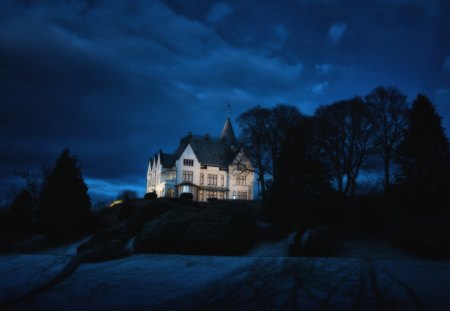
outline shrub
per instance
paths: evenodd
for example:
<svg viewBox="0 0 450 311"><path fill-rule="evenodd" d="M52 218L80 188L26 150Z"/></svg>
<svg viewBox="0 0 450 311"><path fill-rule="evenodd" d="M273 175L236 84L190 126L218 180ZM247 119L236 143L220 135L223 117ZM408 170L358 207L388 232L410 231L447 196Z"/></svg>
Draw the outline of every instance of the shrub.
<svg viewBox="0 0 450 311"><path fill-rule="evenodd" d="M157 199L157 195L155 191L147 193L144 195L144 199L149 200L155 200Z"/></svg>
<svg viewBox="0 0 450 311"><path fill-rule="evenodd" d="M147 223L136 237L133 244L135 252L179 252L183 251L185 231L189 225L197 216L198 212L188 209L175 209L166 213Z"/></svg>
<svg viewBox="0 0 450 311"><path fill-rule="evenodd" d="M290 255L320 256L328 256L332 254L338 250L339 243L335 233L330 227L321 225L322 226L317 226L304 232L299 239L297 238L301 235L297 235L294 243L290 247Z"/></svg>
<svg viewBox="0 0 450 311"><path fill-rule="evenodd" d="M19 235L24 234L31 232L33 224L33 207L32 198L30 192L26 190L22 190L17 196L14 200L11 207L9 211L9 223L7 224L11 230L19 234Z"/></svg>
<svg viewBox="0 0 450 311"><path fill-rule="evenodd" d="M129 201L128 200L124 200L119 206L118 215L117 213L117 218L119 222L124 220L128 218L133 211L135 210L135 206Z"/></svg>
<svg viewBox="0 0 450 311"><path fill-rule="evenodd" d="M256 229L256 221L248 209L230 207L218 206L203 211L195 221L188 227L185 238L186 242L187 251L191 253L205 253L210 254L233 255L242 253L250 249L254 242Z"/></svg>
<svg viewBox="0 0 450 311"><path fill-rule="evenodd" d="M193 194L191 193L185 192L180 195L180 199L188 201L192 201L193 199Z"/></svg>
<svg viewBox="0 0 450 311"><path fill-rule="evenodd" d="M399 212L394 219L390 229L390 235L394 243L401 247L425 257L442 258L450 258L450 251L448 247L450 243L450 213L445 213L437 214L420 219L409 217Z"/></svg>
<svg viewBox="0 0 450 311"><path fill-rule="evenodd" d="M176 208L162 215L147 223L135 239L134 246L136 252L178 252L187 253L232 255L242 253L248 250L253 245L256 229L256 221L252 214L250 209L227 204L218 204L201 210L184 206L180 208Z"/></svg>

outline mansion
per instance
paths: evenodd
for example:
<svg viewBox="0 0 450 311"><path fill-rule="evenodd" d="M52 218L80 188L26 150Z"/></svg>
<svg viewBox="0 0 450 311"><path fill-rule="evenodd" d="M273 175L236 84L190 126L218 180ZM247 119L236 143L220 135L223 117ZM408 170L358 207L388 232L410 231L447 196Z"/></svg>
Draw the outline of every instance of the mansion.
<svg viewBox="0 0 450 311"><path fill-rule="evenodd" d="M183 193L192 193L194 201L206 201L211 198L226 199L253 200L254 174L251 169L251 165L241 150L239 150L230 119L227 118L220 137L211 137L207 134L203 136L189 134L181 139L177 150L170 154L160 151L150 159L147 175L147 193L155 191L158 197L178 197Z"/></svg>

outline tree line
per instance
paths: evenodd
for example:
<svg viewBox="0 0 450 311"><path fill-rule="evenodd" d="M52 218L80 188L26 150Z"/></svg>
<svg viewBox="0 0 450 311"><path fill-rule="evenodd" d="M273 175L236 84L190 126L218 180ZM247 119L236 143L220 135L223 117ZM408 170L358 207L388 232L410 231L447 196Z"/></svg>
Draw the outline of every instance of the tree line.
<svg viewBox="0 0 450 311"><path fill-rule="evenodd" d="M41 174L25 172L19 174L24 178L26 185L13 201L10 208L0 216L1 226L1 243L6 245L32 233L38 232L44 234L55 241L67 241L89 232L97 225L96 220L91 210L91 202L88 192L88 188L82 176L77 157L70 154L69 149L64 149L52 169L44 168Z"/></svg>
<svg viewBox="0 0 450 311"><path fill-rule="evenodd" d="M374 89L367 95L338 101L326 106L320 106L311 117L304 115L294 106L280 104L272 108L256 106L240 115L238 121L241 131L240 139L246 155L252 164L251 170L255 172L258 178L260 192L263 200L273 195L291 199L315 196L333 191L353 197L357 192L357 180L362 170L367 169L382 171L384 192L389 192L393 186L407 188L411 191L442 193L449 188L450 164L449 141L442 126L441 119L431 101L424 95L418 94L411 104L407 102L407 97L394 86L380 87Z"/></svg>

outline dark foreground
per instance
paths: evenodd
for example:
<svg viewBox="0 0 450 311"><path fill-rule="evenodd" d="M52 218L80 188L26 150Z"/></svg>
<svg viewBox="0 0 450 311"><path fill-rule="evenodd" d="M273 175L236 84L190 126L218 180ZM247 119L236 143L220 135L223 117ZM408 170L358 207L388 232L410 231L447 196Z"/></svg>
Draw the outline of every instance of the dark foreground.
<svg viewBox="0 0 450 311"><path fill-rule="evenodd" d="M12 310L206 310L426 310L450 310L450 261L342 258L253 257L249 256L237 257L170 255L133 255L130 257L107 262L82 264L69 278L47 291L8 306ZM57 274L70 259L71 249L45 254L28 254L4 255L0 257L0 302L22 295Z"/></svg>

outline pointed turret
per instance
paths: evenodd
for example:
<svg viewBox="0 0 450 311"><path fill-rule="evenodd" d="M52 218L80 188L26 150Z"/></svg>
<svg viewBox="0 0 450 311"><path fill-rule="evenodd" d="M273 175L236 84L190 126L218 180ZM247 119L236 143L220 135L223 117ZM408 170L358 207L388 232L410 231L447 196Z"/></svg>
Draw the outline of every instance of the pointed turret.
<svg viewBox="0 0 450 311"><path fill-rule="evenodd" d="M233 130L230 118L228 117L223 128L220 138L223 142L224 140L228 145L232 145L236 146L237 144L236 138Z"/></svg>

